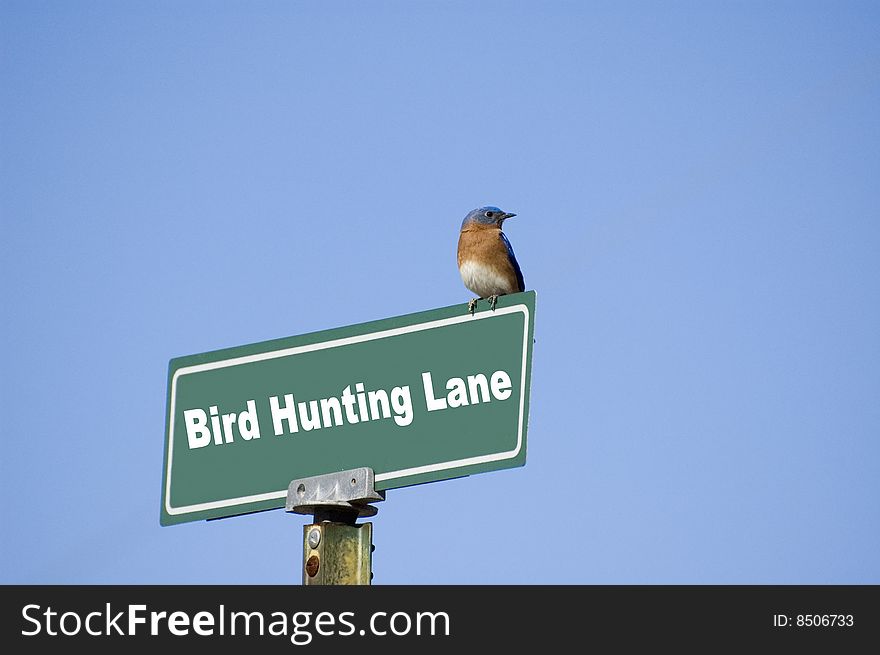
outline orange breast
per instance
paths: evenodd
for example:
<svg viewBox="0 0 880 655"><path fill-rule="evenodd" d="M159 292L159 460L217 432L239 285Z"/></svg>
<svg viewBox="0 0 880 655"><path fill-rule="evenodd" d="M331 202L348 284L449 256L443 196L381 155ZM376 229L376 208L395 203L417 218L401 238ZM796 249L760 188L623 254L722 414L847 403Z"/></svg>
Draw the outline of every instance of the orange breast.
<svg viewBox="0 0 880 655"><path fill-rule="evenodd" d="M481 290L468 286L474 292L484 296L487 289L491 294L510 293L518 291L517 277L515 270L509 260L506 246L501 237L501 230L496 226L474 225L467 228L461 232L458 245L458 264L460 271L464 262L475 262L492 273L492 278L497 278L500 283L494 283L490 291L486 286Z"/></svg>

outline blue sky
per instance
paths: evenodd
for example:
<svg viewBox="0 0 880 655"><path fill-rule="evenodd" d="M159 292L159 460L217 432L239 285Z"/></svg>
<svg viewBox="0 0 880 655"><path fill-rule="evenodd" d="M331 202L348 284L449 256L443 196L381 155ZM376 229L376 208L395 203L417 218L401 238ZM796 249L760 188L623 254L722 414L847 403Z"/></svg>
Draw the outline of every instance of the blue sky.
<svg viewBox="0 0 880 655"><path fill-rule="evenodd" d="M446 2L442 3L166 2L0 2L0 295L3 322L0 583L298 583L303 519L275 511L235 519L158 527L167 366L172 357L345 325L468 301L453 254L460 220L473 207L491 203L519 215L505 225L530 288L538 292L528 459L526 467L390 492L374 522L376 583L879 583L880 564L880 9L871 2Z"/></svg>

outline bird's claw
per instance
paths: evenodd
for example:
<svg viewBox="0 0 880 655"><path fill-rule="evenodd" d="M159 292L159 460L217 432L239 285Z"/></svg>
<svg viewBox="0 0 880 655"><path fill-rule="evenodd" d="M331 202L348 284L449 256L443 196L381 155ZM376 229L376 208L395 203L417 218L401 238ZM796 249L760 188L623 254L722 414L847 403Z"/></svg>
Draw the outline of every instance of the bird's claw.
<svg viewBox="0 0 880 655"><path fill-rule="evenodd" d="M468 306L468 312L472 315L474 315L477 304L479 299L478 298L474 298L469 301Z"/></svg>
<svg viewBox="0 0 880 655"><path fill-rule="evenodd" d="M494 295L489 296L488 300L491 310L494 311L496 307L497 301L499 296L496 294L492 294Z"/></svg>

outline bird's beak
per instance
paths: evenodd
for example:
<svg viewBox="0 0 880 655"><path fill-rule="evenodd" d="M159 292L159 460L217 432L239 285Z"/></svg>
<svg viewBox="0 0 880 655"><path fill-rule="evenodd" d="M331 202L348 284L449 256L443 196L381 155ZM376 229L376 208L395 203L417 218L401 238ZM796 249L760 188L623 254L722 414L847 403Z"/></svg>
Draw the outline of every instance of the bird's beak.
<svg viewBox="0 0 880 655"><path fill-rule="evenodd" d="M501 219L502 221L515 216L517 215L514 213L504 213Z"/></svg>

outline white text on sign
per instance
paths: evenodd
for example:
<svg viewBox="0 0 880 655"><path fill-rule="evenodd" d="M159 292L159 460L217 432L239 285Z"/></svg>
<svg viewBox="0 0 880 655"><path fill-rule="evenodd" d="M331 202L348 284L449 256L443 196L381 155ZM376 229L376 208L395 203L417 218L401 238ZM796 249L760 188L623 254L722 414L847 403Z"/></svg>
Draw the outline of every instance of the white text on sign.
<svg viewBox="0 0 880 655"><path fill-rule="evenodd" d="M384 389L365 390L364 383L345 386L340 395L298 402L292 393L268 397L268 404L272 420L272 429L275 436L376 420L391 419L400 427L410 426L414 418L412 398L409 385L397 386L388 391ZM201 408L185 409L183 415L189 448L196 449L212 445L230 444L238 440L249 441L261 438L261 429L255 399L245 401L245 408L238 412L220 413L217 405L210 405L207 411ZM448 379L441 391L435 386L430 372L423 372L421 376L426 407L429 412L439 411L509 399L513 393L511 379L507 372L499 370L487 376L481 373Z"/></svg>

